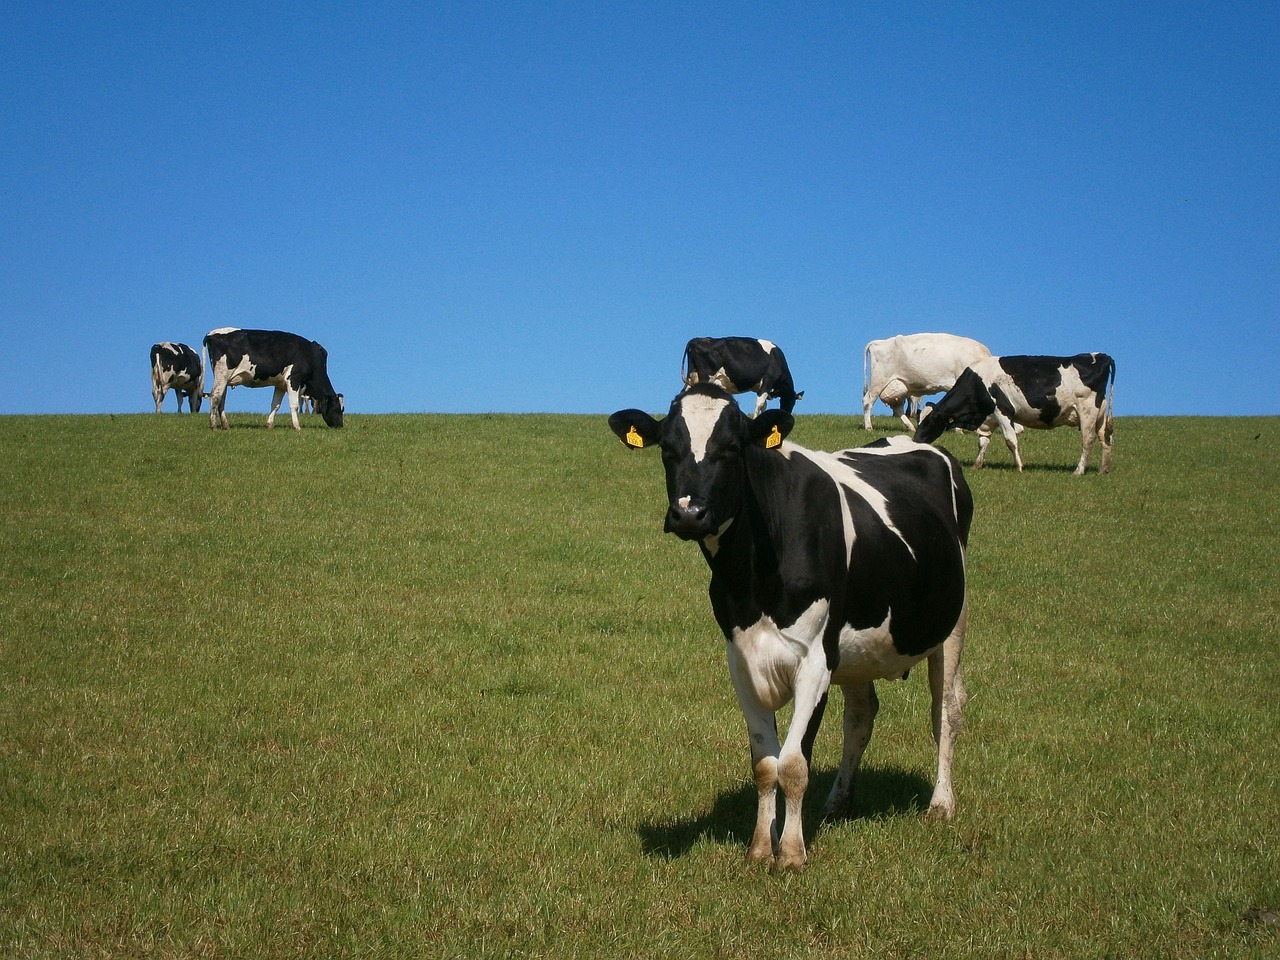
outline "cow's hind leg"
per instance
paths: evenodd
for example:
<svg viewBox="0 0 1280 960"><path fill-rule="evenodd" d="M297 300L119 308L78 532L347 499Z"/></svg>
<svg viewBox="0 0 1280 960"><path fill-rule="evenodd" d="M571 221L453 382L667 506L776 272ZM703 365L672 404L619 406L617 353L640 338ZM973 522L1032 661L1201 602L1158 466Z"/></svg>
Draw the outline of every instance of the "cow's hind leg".
<svg viewBox="0 0 1280 960"><path fill-rule="evenodd" d="M850 806L853 785L865 750L871 738L879 703L873 683L867 682L842 687L844 699L843 744L842 760L834 782L822 810L822 818L834 818L847 814Z"/></svg>
<svg viewBox="0 0 1280 960"><path fill-rule="evenodd" d="M964 703L967 697L962 680L961 664L963 643L967 622L967 606L962 610L959 620L942 647L929 656L928 669L932 701L933 732L938 751L937 776L927 816L931 819L951 820L955 807L951 773L954 744L961 727Z"/></svg>
<svg viewBox="0 0 1280 960"><path fill-rule="evenodd" d="M1080 427L1082 450L1080 459L1073 473L1078 476L1085 474L1098 431L1098 420L1095 410L1090 410L1086 404L1078 404L1076 409Z"/></svg>
<svg viewBox="0 0 1280 960"><path fill-rule="evenodd" d="M1098 433L1102 447L1101 460L1099 474L1106 474L1111 470L1113 425L1109 401L1101 418L1101 424Z"/></svg>
<svg viewBox="0 0 1280 960"><path fill-rule="evenodd" d="M210 429L228 429L229 425L225 411L227 385L221 379L215 379L210 394Z"/></svg>

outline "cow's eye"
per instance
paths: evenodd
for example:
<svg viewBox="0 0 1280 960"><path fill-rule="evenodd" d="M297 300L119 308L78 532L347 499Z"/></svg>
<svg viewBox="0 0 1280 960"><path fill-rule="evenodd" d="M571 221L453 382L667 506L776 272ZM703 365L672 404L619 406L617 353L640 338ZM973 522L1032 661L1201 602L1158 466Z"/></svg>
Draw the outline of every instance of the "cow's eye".
<svg viewBox="0 0 1280 960"><path fill-rule="evenodd" d="M716 462L721 462L734 459L741 455L741 444L735 441L718 445L713 450L709 451L708 458Z"/></svg>

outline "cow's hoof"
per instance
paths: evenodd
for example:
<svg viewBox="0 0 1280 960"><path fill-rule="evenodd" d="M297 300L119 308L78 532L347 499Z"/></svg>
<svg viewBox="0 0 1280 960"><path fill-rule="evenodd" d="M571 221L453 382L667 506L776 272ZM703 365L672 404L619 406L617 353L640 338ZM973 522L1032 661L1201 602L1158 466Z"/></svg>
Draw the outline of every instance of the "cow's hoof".
<svg viewBox="0 0 1280 960"><path fill-rule="evenodd" d="M775 862L771 870L772 873L800 873L805 869L807 861L807 857L804 853L797 856L779 856Z"/></svg>
<svg viewBox="0 0 1280 960"><path fill-rule="evenodd" d="M939 822L949 822L954 817L954 806L938 803L933 803L930 807L926 814L925 820Z"/></svg>
<svg viewBox="0 0 1280 960"><path fill-rule="evenodd" d="M772 864L774 860L772 845L768 845L762 849L757 846L749 846L745 852L744 861L748 864L766 863Z"/></svg>

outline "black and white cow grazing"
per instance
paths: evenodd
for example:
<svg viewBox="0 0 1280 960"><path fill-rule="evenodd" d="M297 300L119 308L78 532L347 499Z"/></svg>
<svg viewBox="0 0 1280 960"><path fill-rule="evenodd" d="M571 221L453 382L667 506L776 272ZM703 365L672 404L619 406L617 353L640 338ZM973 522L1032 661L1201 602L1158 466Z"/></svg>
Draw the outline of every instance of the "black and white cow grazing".
<svg viewBox="0 0 1280 960"><path fill-rule="evenodd" d="M1112 414L1115 365L1111 357L1103 353L1090 353L1067 357L1027 356L992 357L973 363L922 421L913 438L918 442L933 443L949 426L979 431L979 451L973 467L982 467L993 429L999 427L1020 472L1024 469L1016 438L1020 427L1046 429L1065 425L1078 426L1082 436L1082 452L1074 474L1084 475L1095 440L1101 440L1102 450L1099 472L1105 474L1110 470L1113 431Z"/></svg>
<svg viewBox="0 0 1280 960"><path fill-rule="evenodd" d="M200 356L187 344L172 342L162 342L152 345L150 352L153 396L157 413L161 412L163 399L167 391L172 389L177 399L178 411L181 412L183 396L187 398L189 412L199 412L202 403L203 381L203 369Z"/></svg>
<svg viewBox="0 0 1280 960"><path fill-rule="evenodd" d="M661 447L668 497L665 530L698 542L711 571L710 597L714 615L726 638L730 675L748 728L758 801L757 821L746 857L797 870L807 861L801 814L814 742L832 682L842 688L845 700L843 757L823 815L844 813L877 710L876 679L903 678L911 666L927 658L938 763L929 816L949 819L955 810L950 767L965 695L960 673L966 621L965 553L973 501L959 464L947 452L899 437L836 453L814 452L784 441L794 418L776 409L749 420L726 391L698 384L678 395L662 421L632 408L610 416L610 427L628 447ZM795 710L784 742L780 744L774 713L794 698ZM776 789L785 799L785 822L779 838L776 821Z"/></svg>
<svg viewBox="0 0 1280 960"><path fill-rule="evenodd" d="M684 383L689 386L699 383L714 383L732 394L754 392L758 394L754 415L758 417L772 397L778 399L782 410L790 414L803 392L797 394L783 351L768 340L739 337L723 338L693 338L686 345L684 356Z"/></svg>
<svg viewBox="0 0 1280 960"><path fill-rule="evenodd" d="M298 394L302 389L314 402L316 410L330 427L343 427L343 400L334 390L327 374L327 352L320 344L288 332L221 328L206 334L204 343L213 380L211 392L211 429L229 428L224 406L227 387L242 385L253 387L271 386L275 388L267 424L270 428L283 397L288 394L293 429L300 429L298 418Z"/></svg>

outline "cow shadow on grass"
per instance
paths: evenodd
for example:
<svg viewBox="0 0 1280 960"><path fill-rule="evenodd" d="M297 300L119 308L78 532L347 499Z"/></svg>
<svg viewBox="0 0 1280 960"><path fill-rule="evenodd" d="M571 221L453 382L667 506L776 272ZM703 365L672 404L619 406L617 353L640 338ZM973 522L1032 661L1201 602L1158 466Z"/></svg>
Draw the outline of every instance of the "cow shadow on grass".
<svg viewBox="0 0 1280 960"><path fill-rule="evenodd" d="M1011 461L987 461L982 468L974 468L971 459L958 458L966 471L980 473L990 472L1001 473L1018 473L1015 463ZM1030 474L1041 473L1072 473L1076 467L1076 463L1033 463L1024 461L1024 473ZM1096 465L1091 464L1094 468L1096 473Z"/></svg>
<svg viewBox="0 0 1280 960"><path fill-rule="evenodd" d="M700 841L745 847L751 841L756 815L756 791L753 784L747 783L718 794L710 811L694 816L677 817L670 820L641 822L636 828L646 856L669 859L685 856ZM851 809L841 820L875 820L908 816L923 816L932 795L932 783L915 772L893 767L876 769L863 767L855 783ZM812 773L803 808L807 843L822 830L821 809L835 777L836 769ZM782 801L779 797L779 815L782 811Z"/></svg>

